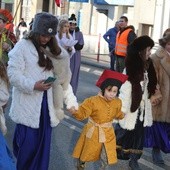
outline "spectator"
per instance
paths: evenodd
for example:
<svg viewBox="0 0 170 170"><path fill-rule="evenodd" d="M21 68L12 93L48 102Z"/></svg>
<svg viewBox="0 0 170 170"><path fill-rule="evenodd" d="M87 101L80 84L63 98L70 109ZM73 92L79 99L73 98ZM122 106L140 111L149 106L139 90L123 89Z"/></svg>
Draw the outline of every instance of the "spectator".
<svg viewBox="0 0 170 170"><path fill-rule="evenodd" d="M116 40L116 36L119 30L119 24L118 20L115 24L115 26L107 31L103 36L103 37L108 44L110 56L110 69L113 70L114 70L115 64L115 55L114 53Z"/></svg>
<svg viewBox="0 0 170 170"><path fill-rule="evenodd" d="M84 43L84 38L82 33L77 25L76 19L74 14L73 13L69 19L69 22L70 26L69 31L73 38L73 39L77 41L77 42L74 46L74 47L76 51L73 55L70 60L70 66L72 74L71 81L71 85L73 89L74 94L76 95L78 87L79 77L80 68L81 62L81 50L83 49Z"/></svg>
<svg viewBox="0 0 170 170"><path fill-rule="evenodd" d="M16 29L16 33L18 30L19 34L19 38L20 40L23 36L24 35L28 32L26 31L28 31L26 21L25 23L24 18L21 18L21 19Z"/></svg>
<svg viewBox="0 0 170 170"><path fill-rule="evenodd" d="M128 18L125 16L121 16L119 22L120 30L117 35L116 40L115 52L116 60L116 65L115 70L119 72L123 72L123 71L125 67L125 60L127 47L136 37L136 35L132 28L132 26L129 27L127 26L128 22Z"/></svg>
<svg viewBox="0 0 170 170"><path fill-rule="evenodd" d="M27 25L25 21L24 22L24 18L21 18L21 19L18 25L18 29L20 27L27 27Z"/></svg>

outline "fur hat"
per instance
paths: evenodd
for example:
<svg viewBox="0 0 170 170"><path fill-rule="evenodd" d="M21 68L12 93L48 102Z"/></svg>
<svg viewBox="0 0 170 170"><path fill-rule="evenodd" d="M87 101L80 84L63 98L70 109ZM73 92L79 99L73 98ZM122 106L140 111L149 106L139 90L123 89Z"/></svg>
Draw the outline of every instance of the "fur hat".
<svg viewBox="0 0 170 170"><path fill-rule="evenodd" d="M54 16L48 13L44 12L40 13L39 13L35 15L35 18L33 22L32 31L41 35L55 35L57 33L58 19Z"/></svg>
<svg viewBox="0 0 170 170"><path fill-rule="evenodd" d="M147 47L151 47L151 49L154 45L154 42L149 36L145 35L143 36L141 36L135 39L130 45L131 46L139 52L147 48Z"/></svg>
<svg viewBox="0 0 170 170"><path fill-rule="evenodd" d="M0 9L0 19L4 20L5 22L9 21L10 23L13 19L13 18L11 14L8 10L4 9Z"/></svg>

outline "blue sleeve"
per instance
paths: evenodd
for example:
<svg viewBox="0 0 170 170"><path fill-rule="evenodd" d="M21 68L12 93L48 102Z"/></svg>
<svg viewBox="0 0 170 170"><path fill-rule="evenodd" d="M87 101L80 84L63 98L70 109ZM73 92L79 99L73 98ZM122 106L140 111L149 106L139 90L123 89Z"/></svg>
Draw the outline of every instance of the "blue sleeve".
<svg viewBox="0 0 170 170"><path fill-rule="evenodd" d="M103 37L107 43L110 43L110 39L108 38L110 35L110 28L103 36Z"/></svg>

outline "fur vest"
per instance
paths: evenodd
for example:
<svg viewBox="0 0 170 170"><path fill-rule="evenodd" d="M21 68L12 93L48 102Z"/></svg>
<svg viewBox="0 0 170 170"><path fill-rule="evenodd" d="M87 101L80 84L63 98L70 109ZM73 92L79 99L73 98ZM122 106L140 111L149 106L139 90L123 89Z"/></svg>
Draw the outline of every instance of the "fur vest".
<svg viewBox="0 0 170 170"><path fill-rule="evenodd" d="M140 104L137 109L133 112L131 111L132 97L132 83L131 85L130 81L126 81L122 86L120 90L120 94L119 97L122 101L122 112L126 113L125 114L125 118L119 121L120 126L124 129L132 130L136 127L135 126L139 112L140 113L139 117L140 121L144 121L144 127L153 125L152 124L152 111L150 99L148 99L148 91L147 87L148 83L148 75L146 72L145 75L146 77L145 84L144 86L144 81L141 81L140 84L143 90L142 98Z"/></svg>

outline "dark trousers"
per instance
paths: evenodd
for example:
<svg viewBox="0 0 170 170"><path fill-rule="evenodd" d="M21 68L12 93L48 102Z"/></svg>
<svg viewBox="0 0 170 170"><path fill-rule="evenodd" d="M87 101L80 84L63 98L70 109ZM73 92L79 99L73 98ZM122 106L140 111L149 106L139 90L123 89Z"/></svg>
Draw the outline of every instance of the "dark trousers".
<svg viewBox="0 0 170 170"><path fill-rule="evenodd" d="M110 70L113 70L114 72L115 68L115 55L114 54L110 54Z"/></svg>
<svg viewBox="0 0 170 170"><path fill-rule="evenodd" d="M115 70L118 72L122 73L125 67L125 57L121 56L123 57L115 55L116 59L116 65Z"/></svg>
<svg viewBox="0 0 170 170"><path fill-rule="evenodd" d="M114 72L115 68L115 57L114 50L111 48L109 48L110 58L110 70L113 70Z"/></svg>

